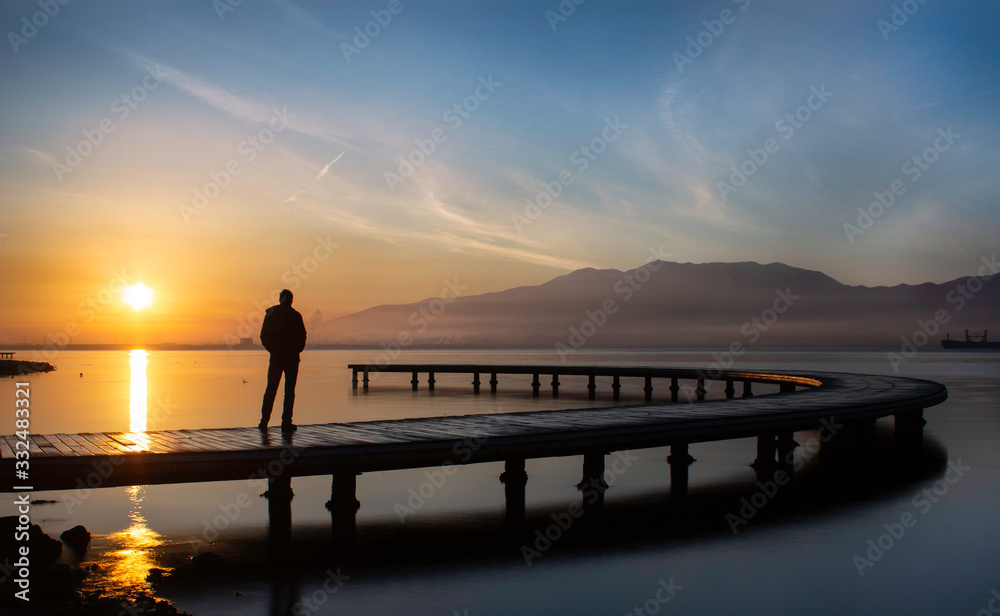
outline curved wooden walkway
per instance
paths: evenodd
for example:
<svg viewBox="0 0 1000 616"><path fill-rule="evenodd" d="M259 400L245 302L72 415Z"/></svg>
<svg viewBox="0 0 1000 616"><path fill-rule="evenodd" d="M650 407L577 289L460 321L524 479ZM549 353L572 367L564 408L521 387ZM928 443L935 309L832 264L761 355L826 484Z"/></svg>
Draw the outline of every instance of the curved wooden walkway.
<svg viewBox="0 0 1000 616"><path fill-rule="evenodd" d="M265 435L252 428L30 435L30 473L26 481L15 480L16 436L0 438L0 491L11 492L26 484L37 490L50 490L245 479L253 475L286 481L293 476L330 474L347 484L340 495L353 494L354 477L362 472L505 460L513 477L523 475L524 459L582 454L590 457L590 474L603 469L603 455L618 450L670 445L685 456L688 443L758 436L758 463L773 463L783 437L790 441L792 432L835 422L863 431L877 418L895 414L898 433L920 430L923 409L946 400L946 388L934 382L893 377L814 372L759 372L725 371L706 375L703 371L664 368L402 365L390 367L392 372L457 372L537 374L590 374L626 378L667 379L676 387L677 379L693 379L701 391L706 378L725 381L727 397L732 397L733 382L765 382L782 384L785 393L687 404L662 404L303 425L293 435L283 436L274 428Z"/></svg>

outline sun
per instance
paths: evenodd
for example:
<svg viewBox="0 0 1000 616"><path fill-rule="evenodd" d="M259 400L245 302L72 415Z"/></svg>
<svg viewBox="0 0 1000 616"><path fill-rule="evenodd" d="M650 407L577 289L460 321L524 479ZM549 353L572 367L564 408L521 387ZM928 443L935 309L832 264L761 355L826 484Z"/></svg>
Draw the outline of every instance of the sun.
<svg viewBox="0 0 1000 616"><path fill-rule="evenodd" d="M139 281L138 283L125 287L123 295L123 301L137 311L142 310L152 305L153 301L153 290Z"/></svg>

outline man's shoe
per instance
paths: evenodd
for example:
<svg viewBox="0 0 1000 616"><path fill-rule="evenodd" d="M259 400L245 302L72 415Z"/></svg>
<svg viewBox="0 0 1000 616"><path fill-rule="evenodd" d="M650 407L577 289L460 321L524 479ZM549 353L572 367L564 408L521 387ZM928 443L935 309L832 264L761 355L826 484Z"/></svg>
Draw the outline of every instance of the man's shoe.
<svg viewBox="0 0 1000 616"><path fill-rule="evenodd" d="M281 427L281 431L284 433L290 433L296 431L298 426L297 426L293 424L282 424Z"/></svg>

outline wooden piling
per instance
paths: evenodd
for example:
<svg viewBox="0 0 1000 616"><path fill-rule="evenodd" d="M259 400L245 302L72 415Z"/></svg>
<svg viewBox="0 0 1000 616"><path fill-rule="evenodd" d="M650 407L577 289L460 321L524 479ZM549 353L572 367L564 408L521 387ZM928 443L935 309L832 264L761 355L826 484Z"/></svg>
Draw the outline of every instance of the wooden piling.
<svg viewBox="0 0 1000 616"><path fill-rule="evenodd" d="M683 503L687 496L688 490L689 472L688 468L696 460L689 454L688 443L673 443L670 447L670 454L667 459L670 469L670 498L672 506L677 506Z"/></svg>
<svg viewBox="0 0 1000 616"><path fill-rule="evenodd" d="M525 488L528 477L525 470L525 458L521 457L506 458L504 471L499 478L504 485L505 493L505 521L509 529L519 528L524 524L525 514Z"/></svg>

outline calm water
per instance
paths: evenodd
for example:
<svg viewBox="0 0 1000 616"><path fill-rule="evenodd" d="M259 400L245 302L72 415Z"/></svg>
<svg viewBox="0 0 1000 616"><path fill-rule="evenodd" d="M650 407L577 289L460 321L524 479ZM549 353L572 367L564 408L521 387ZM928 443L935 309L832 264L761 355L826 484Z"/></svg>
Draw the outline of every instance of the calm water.
<svg viewBox="0 0 1000 616"><path fill-rule="evenodd" d="M360 562L341 571L350 576L334 594L323 592L331 545L328 477L299 478L293 481L293 562L274 575L268 566L267 509L262 481L103 489L86 494L39 492L34 497L58 502L34 507L34 519L52 536L81 523L95 535L84 561L102 564L101 585L149 588L144 576L151 567L173 568L201 549L214 551L230 564L231 574L187 576L157 592L192 614L360 613L371 614L627 614L639 606L648 613L977 614L1000 584L1000 354L950 354L926 351L902 368L900 375L937 380L949 387L949 401L926 411L925 458L904 476L879 457L853 483L832 478L810 464L797 485L767 504L734 535L726 518L756 491L752 439L693 445L688 509L679 515L668 508L669 476L665 448L641 450L608 490L603 530L574 526L527 566L517 543L503 540L501 463L464 466L402 523L393 510L427 479L423 469L366 474L358 479ZM259 352L61 352L55 373L31 376L33 431L37 433L248 426L257 422L267 357ZM562 377L561 398L530 397L529 377L501 377L500 395L472 397L468 376L438 376L437 392L409 392L409 374L381 375L367 395L353 393L346 364L375 359L375 352L314 351L303 354L294 421L308 423L606 405L611 391L593 403L586 399L585 382ZM528 461L528 525L542 531L579 499L580 457ZM743 355L736 367L892 374L884 353L761 352ZM408 352L396 362L485 363L560 363L553 352ZM662 366L708 366L710 353L577 352L573 362ZM860 576L855 560L908 513L917 521ZM968 468L954 484L941 483L949 460ZM627 383L622 403L641 402L641 383ZM14 400L13 380L0 379L0 400ZM212 525L227 508L235 519ZM796 441L807 444L814 434L797 433ZM319 601L290 610L296 599ZM928 487L935 503L919 495ZM13 512L5 501L0 514ZM891 421L878 425L890 433Z"/></svg>

